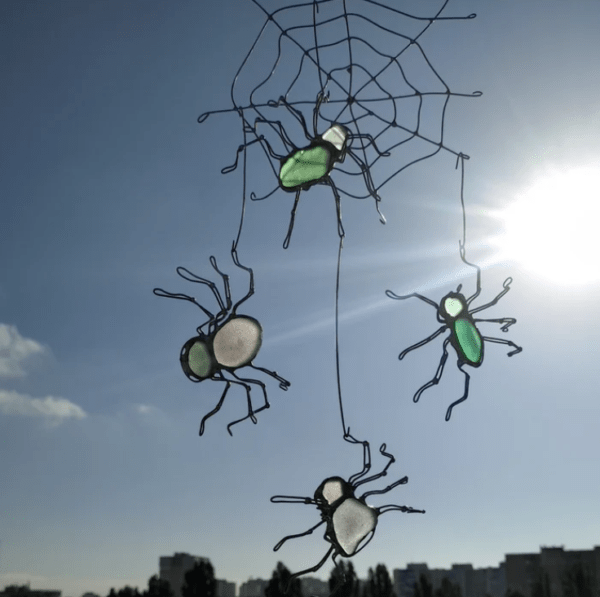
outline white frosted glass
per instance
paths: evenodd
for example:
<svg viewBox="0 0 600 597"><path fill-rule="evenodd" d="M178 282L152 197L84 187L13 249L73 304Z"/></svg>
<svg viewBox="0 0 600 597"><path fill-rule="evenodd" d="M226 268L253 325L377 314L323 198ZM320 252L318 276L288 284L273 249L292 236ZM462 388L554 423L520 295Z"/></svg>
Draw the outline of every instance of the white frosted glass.
<svg viewBox="0 0 600 597"><path fill-rule="evenodd" d="M324 486L322 491L324 499L330 504L331 504L343 496L342 483L338 480L329 480Z"/></svg>
<svg viewBox="0 0 600 597"><path fill-rule="evenodd" d="M444 306L446 311L451 317L455 317L463 310L463 306L462 302L458 299L454 298L446 298Z"/></svg>
<svg viewBox="0 0 600 597"><path fill-rule="evenodd" d="M243 317L238 317L233 319L223 326L214 338L213 349L215 357L222 366L231 367L240 367L250 362L258 352L260 348L262 340L262 330L259 324L254 320Z"/></svg>
<svg viewBox="0 0 600 597"><path fill-rule="evenodd" d="M337 541L348 555L353 555L360 543L370 532L374 530L377 522L377 514L374 509L353 498L347 498L335 511L333 515L333 527Z"/></svg>
<svg viewBox="0 0 600 597"><path fill-rule="evenodd" d="M332 144L339 151L341 151L346 139L347 134L344 128L339 125L335 125L330 128L322 135L322 139Z"/></svg>

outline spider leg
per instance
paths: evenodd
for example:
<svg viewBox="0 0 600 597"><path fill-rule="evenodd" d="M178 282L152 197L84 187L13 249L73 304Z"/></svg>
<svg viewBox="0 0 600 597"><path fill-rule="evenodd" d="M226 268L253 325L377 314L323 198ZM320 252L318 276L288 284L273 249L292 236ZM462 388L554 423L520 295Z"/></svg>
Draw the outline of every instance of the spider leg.
<svg viewBox="0 0 600 597"><path fill-rule="evenodd" d="M421 387L415 394L413 398L413 402L417 403L421 395L425 390L433 386L438 384L441 378L443 371L448 355L447 347L451 337L447 337L443 344L443 354L441 358L434 378Z"/></svg>
<svg viewBox="0 0 600 597"><path fill-rule="evenodd" d="M381 454L389 459L387 464L381 472L370 477L361 480L353 486L357 487L362 484L370 482L386 475L388 469L395 461L395 457L391 454L385 451L386 449L386 444L382 443L379 450ZM370 492L364 495L368 495L371 493L379 493L377 492ZM402 481L405 483L409 480L406 476L406 481Z"/></svg>
<svg viewBox="0 0 600 597"><path fill-rule="evenodd" d="M334 183L329 176L324 180L331 188L333 192L335 200L337 217L338 227L338 234L341 240L345 237L345 233L342 222L341 207L341 201L339 193Z"/></svg>
<svg viewBox="0 0 600 597"><path fill-rule="evenodd" d="M285 147L286 152L290 152L296 147L286 132L281 121L275 121L269 120L265 118L256 118L254 128L259 124L267 124L272 127L279 136L281 141ZM271 147L269 152L272 157L276 157L280 159L286 156L277 156ZM266 139L263 140L267 143Z"/></svg>
<svg viewBox="0 0 600 597"><path fill-rule="evenodd" d="M404 475L404 477L389 485L383 489L379 490L373 490L365 493L358 499L362 499L361 500L370 495L387 493L392 489L400 485L406 484L408 481L408 477Z"/></svg>
<svg viewBox="0 0 600 597"><path fill-rule="evenodd" d="M210 319L200 326L199 325L199 329L215 320L215 316L209 311L197 302L195 298L181 293L171 293L161 288L154 288L153 292L156 296L184 300L191 302L200 308Z"/></svg>
<svg viewBox="0 0 600 597"><path fill-rule="evenodd" d="M385 505L377 509L380 514L390 511L400 511L406 513L424 513L427 511L423 510L415 509L411 507L404 506L390 505Z"/></svg>
<svg viewBox="0 0 600 597"><path fill-rule="evenodd" d="M297 503L306 504L317 505L317 502L312 498L308 497L294 496L277 495L271 497L270 500L273 503Z"/></svg>
<svg viewBox="0 0 600 597"><path fill-rule="evenodd" d="M202 418L199 430L199 436L203 436L205 425L206 420L211 417L219 411L225 399L227 393L230 387L232 382L223 378L213 378L213 379L226 382L226 386L216 407L210 412Z"/></svg>
<svg viewBox="0 0 600 597"><path fill-rule="evenodd" d="M237 254L237 250L234 242L232 246L231 252L233 260L236 266L249 272L250 276L249 285L249 290L247 294L235 304L232 310L232 313L236 313L237 308L244 302L254 294L254 274L252 268L245 266L239 262L239 259Z"/></svg>
<svg viewBox="0 0 600 597"><path fill-rule="evenodd" d="M519 353L524 349L511 341L499 338L489 337L482 337L483 340L495 343L504 344L514 347L515 349L507 354L509 357Z"/></svg>
<svg viewBox="0 0 600 597"><path fill-rule="evenodd" d="M234 163L221 169L221 174L227 174L237 169L240 154L244 151L250 146L258 142L262 145L263 141L268 147L271 153L272 151L265 138L261 136L257 136L256 138L244 144L239 145L236 151L236 157ZM250 127L251 132L255 131Z"/></svg>
<svg viewBox="0 0 600 597"><path fill-rule="evenodd" d="M398 295L390 290L386 290L385 293L388 297L397 300L404 300L412 297L416 297L432 306L437 310L439 309L439 305L432 300L420 294L416 293L412 293L408 295Z"/></svg>
<svg viewBox="0 0 600 597"><path fill-rule="evenodd" d="M353 486L356 486L355 482L370 470L371 466L371 458L370 445L368 441L360 441L353 437L350 433L350 429L349 427L344 435L344 440L350 443L363 445L363 467L362 471L353 475L348 479L348 483Z"/></svg>
<svg viewBox="0 0 600 597"><path fill-rule="evenodd" d="M447 329L447 325L442 325L438 330L428 337L421 341L409 347L403 351L399 354L398 359L401 360L411 351L425 345L426 344L433 340Z"/></svg>
<svg viewBox="0 0 600 597"><path fill-rule="evenodd" d="M296 213L297 208L299 201L301 189L297 189L294 204L291 212L291 216L287 234L283 243L283 248L286 249L290 246L289 245L294 224Z"/></svg>
<svg viewBox="0 0 600 597"><path fill-rule="evenodd" d="M225 315L232 307L232 303L230 286L229 281L229 276L225 274L218 269L216 258L214 256L210 256L210 262L212 266L218 274L222 277L225 293L225 307L222 311L217 317L217 319Z"/></svg>
<svg viewBox="0 0 600 597"><path fill-rule="evenodd" d="M320 522L306 531L302 533L297 534L289 535L285 537L276 544L273 549L274 551L278 551L285 542L290 539L302 537L313 533L315 529L316 529L327 521L321 520Z"/></svg>
<svg viewBox="0 0 600 597"><path fill-rule="evenodd" d="M336 560L336 556L339 556L338 552L335 552L332 557L332 560L339 574L338 579L334 587L329 596L330 597L334 597L345 583L346 581L346 576L343 569Z"/></svg>
<svg viewBox="0 0 600 597"><path fill-rule="evenodd" d="M220 319L227 311L227 307L221 296L221 295L215 283L211 281L198 276L183 267L180 266L176 268L177 273L184 279L188 281L205 285L209 287L218 303L221 311L215 316L215 320ZM228 286L226 283L228 277L217 269L216 271L221 275L225 284L226 294L228 290ZM215 268L216 262L213 255L210 258L211 265Z"/></svg>
<svg viewBox="0 0 600 597"><path fill-rule="evenodd" d="M454 402L448 407L447 412L445 418L446 422L450 420L451 414L453 407L467 399L469 390L470 376L462 367L466 364L459 360L457 364L458 368L462 371L465 376L465 388L463 396L459 399Z"/></svg>
<svg viewBox="0 0 600 597"><path fill-rule="evenodd" d="M287 391L291 384L291 383L278 375L275 371L271 371L265 368L253 365L251 362L247 366L251 367L257 370L259 370L269 375L275 379L280 382L279 387L283 390Z"/></svg>
<svg viewBox="0 0 600 597"><path fill-rule="evenodd" d="M240 381L232 383L239 383L245 387L247 396L248 408L248 414L244 417L228 424L227 429L230 435L232 435L231 428L232 426L250 418L254 424L257 424L257 420L255 415L265 409L271 408L268 401L265 384L259 380L248 378L242 378L237 376L232 370L228 372ZM249 383L253 383L260 386L263 392L265 403L263 406L255 410L253 409L251 399L250 389Z"/></svg>
<svg viewBox="0 0 600 597"><path fill-rule="evenodd" d="M475 308L475 309L468 311L471 315L475 313L486 309L496 304L510 289L510 285L513 281L511 277L508 277L503 283L503 290L490 302L484 305Z"/></svg>
<svg viewBox="0 0 600 597"><path fill-rule="evenodd" d="M478 322L493 322L505 324L500 328L502 332L507 332L509 327L518 321L514 318L504 318L488 319L484 319L474 318L473 321Z"/></svg>
<svg viewBox="0 0 600 597"><path fill-rule="evenodd" d="M292 574L288 582L285 590L286 594L290 586L292 581L296 578L300 576L310 572L314 572L320 569L328 559L335 547L333 544L319 563L312 567L293 574Z"/></svg>
<svg viewBox="0 0 600 597"><path fill-rule="evenodd" d="M291 105L287 102L282 95L276 105L284 105L288 110L296 119L300 124L307 140L311 142L314 141L308 130L306 121L302 112ZM317 112L322 101L318 99L315 110L316 108ZM315 128L315 137L318 136Z"/></svg>

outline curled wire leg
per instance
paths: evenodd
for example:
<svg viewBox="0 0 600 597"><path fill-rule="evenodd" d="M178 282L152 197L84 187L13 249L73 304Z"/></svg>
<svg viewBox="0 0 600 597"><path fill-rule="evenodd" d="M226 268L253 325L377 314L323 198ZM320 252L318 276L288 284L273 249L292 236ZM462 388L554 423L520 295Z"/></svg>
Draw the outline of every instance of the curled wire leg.
<svg viewBox="0 0 600 597"><path fill-rule="evenodd" d="M273 551L278 551L281 547L287 540L301 537L306 536L313 533L318 527L325 523L325 520L321 520L320 522L306 531L302 533L290 535L287 536L282 539L274 546Z"/></svg>
<svg viewBox="0 0 600 597"><path fill-rule="evenodd" d="M395 457L391 454L385 451L386 449L386 445L384 442L380 447L379 452L388 459L388 462L381 472L361 480L353 485L357 487L362 484L370 482L387 475L387 471L390 466L395 462ZM364 495L368 495L374 492L370 492Z"/></svg>
<svg viewBox="0 0 600 597"><path fill-rule="evenodd" d="M443 342L443 353L434 378L421 387L415 394L413 398L413 402L417 403L421 395L425 390L433 386L438 384L441 378L443 371L448 355L447 347L450 340L450 336Z"/></svg>
<svg viewBox="0 0 600 597"><path fill-rule="evenodd" d="M248 272L250 276L249 283L249 289L247 294L236 303L232 310L232 313L236 313L237 308L254 294L255 290L254 285L254 273L252 268L245 266L240 263L237 252L237 249L234 241L231 251L232 258L236 266Z"/></svg>
<svg viewBox="0 0 600 597"><path fill-rule="evenodd" d="M412 297L416 297L432 306L437 310L439 309L439 305L430 299L422 295L417 293L413 293L406 295L401 296L396 294L390 290L386 290L385 293L388 297L397 300L404 300Z"/></svg>
<svg viewBox="0 0 600 597"><path fill-rule="evenodd" d="M241 382L232 380L228 380L224 378L220 377L214 377L213 379L217 381L225 381L227 384L217 405L214 409L202 418L199 431L199 435L202 436L204 432L205 424L206 421L220 410L228 391L232 383L238 384L244 386L248 392L249 388L246 384Z"/></svg>
<svg viewBox="0 0 600 597"><path fill-rule="evenodd" d="M491 337L483 337L483 340L495 343L508 345L513 347L516 349L506 354L509 357L519 353L524 349L511 341L499 338Z"/></svg>
<svg viewBox="0 0 600 597"><path fill-rule="evenodd" d="M508 277L503 283L503 289L493 300L486 304L469 311L471 315L475 313L486 309L496 304L510 289L510 285L513 281L511 277Z"/></svg>
<svg viewBox="0 0 600 597"><path fill-rule="evenodd" d="M468 373L462 368L466 363L458 361L457 367L462 371L465 376L465 380L464 393L462 397L454 402L448 407L447 412L445 418L446 421L449 421L451 416L452 410L456 405L466 400L468 396L469 390L470 377Z"/></svg>
<svg viewBox="0 0 600 597"><path fill-rule="evenodd" d="M359 472L351 476L348 481L351 485L355 486L356 481L366 474L371 468L371 458L370 445L368 441L360 441L353 437L350 433L350 428L348 428L345 434L343 439L349 443L356 444L362 444L363 448L363 469Z"/></svg>
<svg viewBox="0 0 600 597"><path fill-rule="evenodd" d="M408 476L404 476L404 477L391 484L384 488L379 490L372 490L363 494L360 499L366 498L367 496L379 494L383 494L388 492L392 489L400 485L406 484L408 481Z"/></svg>
<svg viewBox="0 0 600 597"><path fill-rule="evenodd" d="M238 420L231 422L227 427L229 434L232 435L231 428L232 426L250 418L253 423L257 425L257 420L255 415L264 410L270 408L270 404L268 401L265 384L259 380L248 378L242 378L238 376L232 371L229 373L238 379L240 384L245 386L246 390L248 406L248 415ZM252 383L260 386L263 393L265 404L257 409L253 409L251 399L251 393L250 383Z"/></svg>
<svg viewBox="0 0 600 597"><path fill-rule="evenodd" d="M285 391L291 386L291 383L285 379L279 376L275 371L271 371L265 368L254 365L251 363L247 365L255 369L261 371L269 375L281 383L278 384L280 388Z"/></svg>
<svg viewBox="0 0 600 597"><path fill-rule="evenodd" d="M320 562L314 566L293 574L288 581L285 591L287 594L292 581L296 578L302 575L310 572L314 572L321 568L327 560L333 551L335 546L332 545Z"/></svg>
<svg viewBox="0 0 600 597"><path fill-rule="evenodd" d="M394 505L385 505L377 509L380 514L391 511L400 511L406 513L426 513L426 510L415 509L411 507Z"/></svg>
<svg viewBox="0 0 600 597"><path fill-rule="evenodd" d="M489 322L500 323L505 324L500 328L502 332L507 332L509 327L518 321L514 318L504 318L486 319L482 319L476 318L472 321L479 322Z"/></svg>
<svg viewBox="0 0 600 597"><path fill-rule="evenodd" d="M300 197L301 189L297 189L294 204L291 212L291 216L287 234L283 243L283 248L286 249L289 247L290 242L294 224L295 220L296 212Z"/></svg>
<svg viewBox="0 0 600 597"><path fill-rule="evenodd" d="M438 330L428 337L421 341L409 347L403 351L399 354L398 359L401 360L410 352L428 343L433 340L445 331L449 327L446 325L442 325Z"/></svg>

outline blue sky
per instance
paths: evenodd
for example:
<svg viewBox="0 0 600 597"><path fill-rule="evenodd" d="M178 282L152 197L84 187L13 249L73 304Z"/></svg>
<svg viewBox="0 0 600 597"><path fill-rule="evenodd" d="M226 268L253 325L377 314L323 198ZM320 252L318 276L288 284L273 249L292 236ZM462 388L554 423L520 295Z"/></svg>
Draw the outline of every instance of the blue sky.
<svg viewBox="0 0 600 597"><path fill-rule="evenodd" d="M362 468L360 449L342 442L337 400L333 324L337 239L334 203L327 188L302 194L290 249L281 249L294 196L280 192L261 202L249 203L239 248L240 260L255 269L256 293L242 308L264 326L264 343L254 363L278 372L293 383L287 394L266 378L271 408L227 434L226 424L244 414L245 396L234 389L198 438L199 419L216 405L224 384L191 384L180 371L177 354L202 320L192 304L154 297L153 287L188 293L196 291L174 274L178 265L216 281L209 255L230 275L234 300L247 292L248 277L231 263L229 248L237 232L241 203L241 169L224 177L219 170L232 162L241 137L236 115L211 116L202 126L195 121L204 111L230 107L229 84L264 20L252 2L209 3L193 2L38 2L6 0L0 5L2 135L0 169L0 586L30 581L32 588L60 589L66 597L128 585L143 587L158 570L158 556L183 551L210 557L218 577L241 583L250 576L268 578L279 559L294 571L316 564L328 548L320 534L288 542L276 554L271 549L285 535L302 532L319 521L315 507L269 503L272 494L310 495L328 475L349 476ZM450 0L447 15L479 14L475 20L436 23L419 41L453 92L483 91L482 98L451 98L446 119L445 144L470 155L465 176L469 258L483 266L481 304L495 297L508 275L514 279L510 292L482 317L517 317L507 336L524 349L508 360L505 346L489 344L482 367L471 371L470 397L444 422L445 408L462 394L463 380L451 352L441 383L413 403L412 394L433 375L442 353L441 338L397 361L397 354L438 328L431 307L415 299L400 303L384 297L386 288L402 295L417 291L437 301L462 282L466 293L474 292L474 271L461 265L457 248L461 234L460 179L453 156L444 152L405 171L380 191L387 224L382 227L372 202L342 198L345 239L340 288L340 356L345 415L354 435L372 442L374 472L385 465L376 448L384 441L396 459L385 482L373 482L371 490L408 474L410 482L371 502L404 504L427 510L426 515L391 513L381 519L373 542L352 561L361 577L380 561L393 568L419 561L440 568L463 562L496 567L506 553L537 552L541 544L586 550L599 542L599 346L597 238L586 226L598 223L597 184L569 185L532 214L523 246L508 243L508 206L524 202L543 180L560 190L563 174L585 181L578 167L596 168L600 156L597 70L600 18L596 2L534 1L511 3ZM250 165L250 189L270 190L276 183L258 152ZM568 261L564 269L546 267L557 246ZM214 309L211 293L198 291L198 301ZM484 323L486 335L501 336L497 325Z"/></svg>

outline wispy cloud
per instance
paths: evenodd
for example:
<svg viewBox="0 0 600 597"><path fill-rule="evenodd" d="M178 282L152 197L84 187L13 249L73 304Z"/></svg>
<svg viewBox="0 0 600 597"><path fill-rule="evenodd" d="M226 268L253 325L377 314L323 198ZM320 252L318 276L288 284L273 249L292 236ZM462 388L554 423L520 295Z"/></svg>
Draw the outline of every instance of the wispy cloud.
<svg viewBox="0 0 600 597"><path fill-rule="evenodd" d="M43 398L33 398L15 391L0 390L0 413L4 415L11 415L35 417L43 417L49 422L57 423L70 418L81 419L86 417L87 415L83 409L77 405L64 398L58 398L50 396Z"/></svg>
<svg viewBox="0 0 600 597"><path fill-rule="evenodd" d="M9 378L22 377L26 375L25 362L33 356L41 356L47 353L47 349L34 340L22 337L16 327L5 324L0 324L0 377L5 377Z"/></svg>

